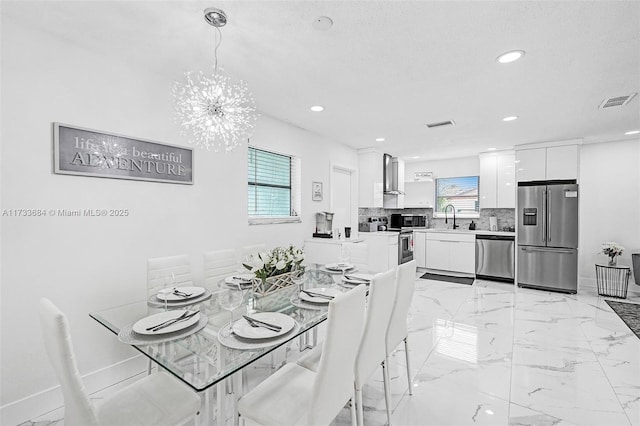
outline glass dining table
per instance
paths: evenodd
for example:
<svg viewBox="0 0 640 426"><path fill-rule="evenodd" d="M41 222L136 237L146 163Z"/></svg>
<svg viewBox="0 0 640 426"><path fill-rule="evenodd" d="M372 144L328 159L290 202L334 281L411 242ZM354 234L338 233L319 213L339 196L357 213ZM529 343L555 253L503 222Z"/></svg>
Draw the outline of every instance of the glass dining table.
<svg viewBox="0 0 640 426"><path fill-rule="evenodd" d="M221 279L217 289L211 289L211 297L195 305L189 306L189 310L197 310L208 318L206 325L193 334L160 343L146 344L132 344L132 346L162 369L170 373L204 397L205 418L197 423L211 423L216 416L219 424L224 424L220 394L224 392L220 385L226 383L227 393L236 393L234 411L241 391L229 392L229 387L237 386L242 387L242 375L237 373L269 354L300 337L300 350L313 346L311 334L315 343L316 327L327 318L328 303L310 303L302 300L300 290L324 287L345 291L353 287L340 282L343 275L315 269L305 272L303 281L275 293L257 298L251 291L244 289L243 304L232 318L230 312L222 309L217 296L227 288L234 289ZM230 326L230 318L236 321L242 316L238 311L251 315L261 312L277 312L292 317L296 325L290 332L279 338L272 344L242 347L225 344L219 333ZM165 311L162 307L145 300L90 313L91 317L116 335L120 334L123 329L152 314ZM206 391L214 389L214 385L218 385L217 390L218 415L214 414L211 397Z"/></svg>

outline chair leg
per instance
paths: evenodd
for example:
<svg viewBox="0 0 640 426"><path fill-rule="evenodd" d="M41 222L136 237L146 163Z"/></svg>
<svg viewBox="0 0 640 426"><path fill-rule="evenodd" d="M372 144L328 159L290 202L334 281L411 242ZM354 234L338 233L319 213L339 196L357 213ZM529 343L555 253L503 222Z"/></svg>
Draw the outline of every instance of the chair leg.
<svg viewBox="0 0 640 426"><path fill-rule="evenodd" d="M357 422L358 426L362 426L364 425L364 421L363 417L364 415L363 411L362 394L362 390L357 388L355 389L356 397Z"/></svg>
<svg viewBox="0 0 640 426"><path fill-rule="evenodd" d="M387 362L383 360L382 364L383 379L385 399L387 418L388 425L391 426L391 410L390 391L390 387L389 376L387 368Z"/></svg>
<svg viewBox="0 0 640 426"><path fill-rule="evenodd" d="M352 395L351 404L351 416L352 426L357 426L357 422L356 405L356 392L354 387L353 397Z"/></svg>
<svg viewBox="0 0 640 426"><path fill-rule="evenodd" d="M151 376L153 363L149 357L148 361L147 370L147 374Z"/></svg>
<svg viewBox="0 0 640 426"><path fill-rule="evenodd" d="M412 386L411 373L410 366L409 353L408 340L408 336L404 338L405 353L406 359L407 378L408 382L408 389L409 395L412 395Z"/></svg>

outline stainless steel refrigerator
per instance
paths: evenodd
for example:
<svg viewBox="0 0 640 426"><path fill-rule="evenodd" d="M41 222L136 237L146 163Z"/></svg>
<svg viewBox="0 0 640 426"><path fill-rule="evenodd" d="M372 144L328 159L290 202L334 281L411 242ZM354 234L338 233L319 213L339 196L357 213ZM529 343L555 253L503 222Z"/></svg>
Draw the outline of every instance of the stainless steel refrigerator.
<svg viewBox="0 0 640 426"><path fill-rule="evenodd" d="M571 293L577 293L578 235L578 185L574 183L558 182L520 182L518 189L518 231L517 235L518 251L518 268L517 277L519 286Z"/></svg>

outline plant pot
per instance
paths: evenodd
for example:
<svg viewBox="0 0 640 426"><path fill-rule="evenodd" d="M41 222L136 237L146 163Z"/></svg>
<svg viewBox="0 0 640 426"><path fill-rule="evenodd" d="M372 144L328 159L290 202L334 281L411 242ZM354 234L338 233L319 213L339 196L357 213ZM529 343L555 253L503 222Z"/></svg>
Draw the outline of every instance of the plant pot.
<svg viewBox="0 0 640 426"><path fill-rule="evenodd" d="M289 304L290 298L299 291L297 284L294 279L300 274L300 271L293 271L270 277L263 280L257 277L253 281L252 291L254 308L261 311L276 311Z"/></svg>

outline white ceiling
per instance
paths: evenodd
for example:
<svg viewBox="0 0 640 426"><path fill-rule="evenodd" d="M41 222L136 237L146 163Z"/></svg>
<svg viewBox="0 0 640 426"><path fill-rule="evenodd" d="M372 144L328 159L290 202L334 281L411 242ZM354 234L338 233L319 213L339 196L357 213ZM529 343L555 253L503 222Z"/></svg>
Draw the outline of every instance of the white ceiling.
<svg viewBox="0 0 640 426"><path fill-rule="evenodd" d="M2 2L2 15L110 57L115 57L166 75L169 81L180 80L184 70L210 70L213 63L214 29L204 22L202 11L209 6L223 9L229 18L217 56L227 75L248 82L260 112L340 141L355 148L375 147L403 158L437 159L474 155L491 147L506 149L524 143L583 138L585 142L622 140L626 131L640 128L640 95L623 108L597 109L603 99L640 91L640 1L268 1L136 1ZM505 65L496 62L497 55L516 48L527 51L524 59ZM335 25L327 31L316 31L311 24L320 15L330 16ZM429 129L424 124L452 119L457 124L452 127ZM324 105L323 113L309 112L310 105ZM505 124L502 117L515 114L521 119ZM386 137L385 143L374 142L376 137Z"/></svg>

